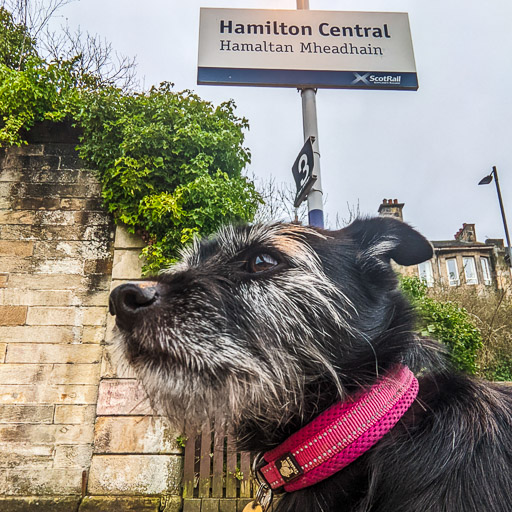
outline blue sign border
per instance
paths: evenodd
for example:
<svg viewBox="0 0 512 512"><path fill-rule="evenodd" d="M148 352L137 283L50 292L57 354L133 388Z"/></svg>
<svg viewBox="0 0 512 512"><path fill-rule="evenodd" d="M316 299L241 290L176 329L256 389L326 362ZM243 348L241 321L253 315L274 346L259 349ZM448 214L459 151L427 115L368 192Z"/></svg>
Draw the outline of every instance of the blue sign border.
<svg viewBox="0 0 512 512"><path fill-rule="evenodd" d="M416 72L406 72L338 71L306 70L289 70L267 69L198 67L198 85L227 85L314 88L379 89L400 90L418 90L418 80Z"/></svg>

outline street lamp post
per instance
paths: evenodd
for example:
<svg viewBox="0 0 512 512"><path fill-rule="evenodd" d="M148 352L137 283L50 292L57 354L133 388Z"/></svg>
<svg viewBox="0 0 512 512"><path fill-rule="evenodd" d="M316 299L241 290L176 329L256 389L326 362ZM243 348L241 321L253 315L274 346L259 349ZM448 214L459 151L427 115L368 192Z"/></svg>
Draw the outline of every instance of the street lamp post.
<svg viewBox="0 0 512 512"><path fill-rule="evenodd" d="M304 140L307 140L311 135L313 138L313 147L314 167L317 178L307 197L308 200L309 224L313 226L323 228L324 226L323 203L323 194L320 173L320 166L318 134L316 106L316 90L311 88L303 88L301 91L303 118L303 124ZM297 9L309 9L309 0L297 0Z"/></svg>
<svg viewBox="0 0 512 512"><path fill-rule="evenodd" d="M498 174L496 166L493 166L492 172L488 175L481 179L478 185L486 185L491 183L494 176L494 179L496 186L499 203L506 237L508 252L508 263L512 268L512 251L510 239L503 202L500 188Z"/></svg>

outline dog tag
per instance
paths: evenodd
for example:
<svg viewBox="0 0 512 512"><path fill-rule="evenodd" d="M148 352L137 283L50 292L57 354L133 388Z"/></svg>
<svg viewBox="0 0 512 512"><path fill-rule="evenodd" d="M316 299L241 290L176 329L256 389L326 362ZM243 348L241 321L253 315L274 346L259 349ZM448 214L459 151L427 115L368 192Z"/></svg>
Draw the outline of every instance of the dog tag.
<svg viewBox="0 0 512 512"><path fill-rule="evenodd" d="M244 507L243 512L263 512L261 505L254 501L252 502L251 502Z"/></svg>

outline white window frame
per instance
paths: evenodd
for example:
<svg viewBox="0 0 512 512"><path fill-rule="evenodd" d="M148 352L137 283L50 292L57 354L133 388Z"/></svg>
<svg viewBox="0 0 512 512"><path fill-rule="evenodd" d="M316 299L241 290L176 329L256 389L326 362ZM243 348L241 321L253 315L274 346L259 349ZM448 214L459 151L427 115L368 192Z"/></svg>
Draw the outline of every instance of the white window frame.
<svg viewBox="0 0 512 512"><path fill-rule="evenodd" d="M418 272L420 280L425 283L427 287L434 287L434 280L432 264L431 260L428 260L419 264L418 265Z"/></svg>
<svg viewBox="0 0 512 512"><path fill-rule="evenodd" d="M448 277L448 281L450 286L458 286L460 285L460 281L457 262L456 258L447 258L446 261L446 265ZM451 262L453 261L455 269L455 272L453 273L450 270L450 262ZM450 274L454 274L453 278Z"/></svg>
<svg viewBox="0 0 512 512"><path fill-rule="evenodd" d="M485 257L480 257L481 265L482 272L484 285L488 286L492 284L492 279L489 258Z"/></svg>
<svg viewBox="0 0 512 512"><path fill-rule="evenodd" d="M465 276L466 284L471 285L478 285L478 278L476 268L475 258L471 256L463 257L463 264Z"/></svg>

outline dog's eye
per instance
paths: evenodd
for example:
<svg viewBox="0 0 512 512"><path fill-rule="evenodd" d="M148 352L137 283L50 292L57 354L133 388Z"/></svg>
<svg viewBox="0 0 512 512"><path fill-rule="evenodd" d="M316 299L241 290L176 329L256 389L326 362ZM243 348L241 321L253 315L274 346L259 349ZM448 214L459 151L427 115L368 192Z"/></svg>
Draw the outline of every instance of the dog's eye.
<svg viewBox="0 0 512 512"><path fill-rule="evenodd" d="M258 254L252 257L248 260L248 270L253 273L258 273L270 270L278 265L278 261L270 255L265 253L261 253L263 254Z"/></svg>

